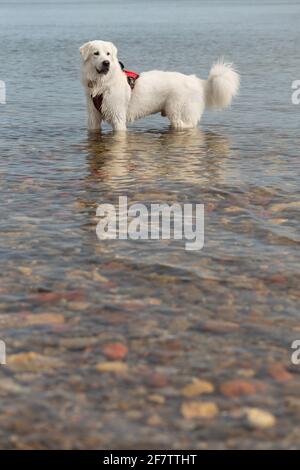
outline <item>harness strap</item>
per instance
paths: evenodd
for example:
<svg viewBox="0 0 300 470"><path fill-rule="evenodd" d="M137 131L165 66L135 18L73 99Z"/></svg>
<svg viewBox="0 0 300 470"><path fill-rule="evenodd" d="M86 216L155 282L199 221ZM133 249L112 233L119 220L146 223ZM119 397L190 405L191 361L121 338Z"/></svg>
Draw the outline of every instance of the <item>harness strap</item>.
<svg viewBox="0 0 300 470"><path fill-rule="evenodd" d="M131 89L133 90L135 85L136 80L139 78L139 74L136 73L131 71L125 70L123 70L127 78L128 83ZM101 113L103 111L101 111L103 100L103 94L99 94L101 95L97 95L94 97L92 97L93 102L96 109Z"/></svg>
<svg viewBox="0 0 300 470"><path fill-rule="evenodd" d="M93 102L96 109L101 113L101 111L103 100L103 94L99 94L101 95L97 95L94 97L92 97Z"/></svg>
<svg viewBox="0 0 300 470"><path fill-rule="evenodd" d="M134 88L136 80L139 78L139 74L136 73L131 71L125 70L124 71L125 75L126 73L128 83L132 90Z"/></svg>

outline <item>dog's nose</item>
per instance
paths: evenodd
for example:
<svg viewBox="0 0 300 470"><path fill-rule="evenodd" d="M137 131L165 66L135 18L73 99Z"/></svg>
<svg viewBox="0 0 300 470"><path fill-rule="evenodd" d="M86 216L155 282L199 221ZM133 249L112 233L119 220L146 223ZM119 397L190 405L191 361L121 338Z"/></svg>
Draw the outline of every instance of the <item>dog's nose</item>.
<svg viewBox="0 0 300 470"><path fill-rule="evenodd" d="M103 66L108 67L109 67L110 63L108 60L104 60L106 61L103 61Z"/></svg>

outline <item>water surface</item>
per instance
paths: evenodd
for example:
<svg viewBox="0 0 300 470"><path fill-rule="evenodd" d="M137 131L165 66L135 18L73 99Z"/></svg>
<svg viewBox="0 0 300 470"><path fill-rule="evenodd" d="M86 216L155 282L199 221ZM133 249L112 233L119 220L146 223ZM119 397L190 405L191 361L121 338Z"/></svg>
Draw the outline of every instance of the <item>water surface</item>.
<svg viewBox="0 0 300 470"><path fill-rule="evenodd" d="M1 366L0 445L7 448L299 448L300 386L299 367L290 364L291 342L299 337L299 108L291 103L291 81L300 79L299 36L300 5L296 2L133 1L120 2L0 2L0 79L7 83L7 105L0 105L1 285L1 337L7 344L8 366ZM126 136L113 135L107 126L102 134L87 134L84 96L79 81L79 46L89 39L106 39L117 43L120 58L130 70L140 71L158 68L196 74L205 79L213 61L222 56L236 64L243 80L240 95L226 113L206 112L197 130L172 132L166 120L156 115L132 124ZM118 195L127 195L130 202L190 202L206 204L205 248L200 252L187 253L181 241L99 241L95 235L97 205L102 202L117 202ZM193 399L215 403L219 411L213 419L185 419L181 405L188 401L181 389L195 378L209 381L216 391ZM127 369L116 373L101 373L96 366L106 361L104 344L118 342L128 346ZM246 419L245 408L254 407L274 414L277 424L266 430L252 429ZM235 397L224 394L224 383L238 379L254 386L255 392Z"/></svg>

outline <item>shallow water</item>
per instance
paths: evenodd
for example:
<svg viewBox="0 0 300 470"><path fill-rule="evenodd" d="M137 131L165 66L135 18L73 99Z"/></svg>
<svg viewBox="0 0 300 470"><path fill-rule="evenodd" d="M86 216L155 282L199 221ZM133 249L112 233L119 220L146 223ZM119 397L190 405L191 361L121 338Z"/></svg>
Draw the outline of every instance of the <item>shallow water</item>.
<svg viewBox="0 0 300 470"><path fill-rule="evenodd" d="M291 104L291 81L299 79L300 59L298 54L300 5L292 2L203 2L189 1L177 3L169 1L151 2L6 3L0 2L0 77L7 85L7 105L0 105L1 134L0 187L1 205L0 338L6 342L8 364L0 368L0 448L299 448L300 366L291 365L291 342L300 337L299 312L299 106ZM221 55L238 66L242 79L241 93L230 110L220 113L206 112L198 130L173 132L162 117L153 116L133 124L126 136L113 135L107 127L102 134L87 134L84 97L79 81L79 45L92 38L113 40L118 46L120 59L133 71L161 68L207 76L211 63ZM95 235L97 204L117 201L118 195L127 195L130 202L194 202L205 204L205 245L202 251L188 253L181 241L99 241ZM128 347L128 355L116 373L98 371L99 364L109 360L104 345L118 341ZM215 417L187 419L181 405L192 400L215 403L219 409ZM248 425L246 407L256 407L274 415L277 423L264 430ZM189 397L181 390L195 378L209 381L215 389L209 395ZM244 392L228 390L223 385L234 379L243 382Z"/></svg>

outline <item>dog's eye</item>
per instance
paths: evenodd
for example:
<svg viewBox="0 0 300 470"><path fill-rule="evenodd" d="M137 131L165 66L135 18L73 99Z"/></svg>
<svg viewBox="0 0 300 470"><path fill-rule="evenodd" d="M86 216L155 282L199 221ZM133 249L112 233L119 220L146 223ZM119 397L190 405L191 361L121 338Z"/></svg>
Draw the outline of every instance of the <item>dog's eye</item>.
<svg viewBox="0 0 300 470"><path fill-rule="evenodd" d="M107 56L111 55L110 54L110 52L107 52Z"/></svg>
<svg viewBox="0 0 300 470"><path fill-rule="evenodd" d="M99 55L99 51L95 51L97 52L94 52L94 55L98 56Z"/></svg>

